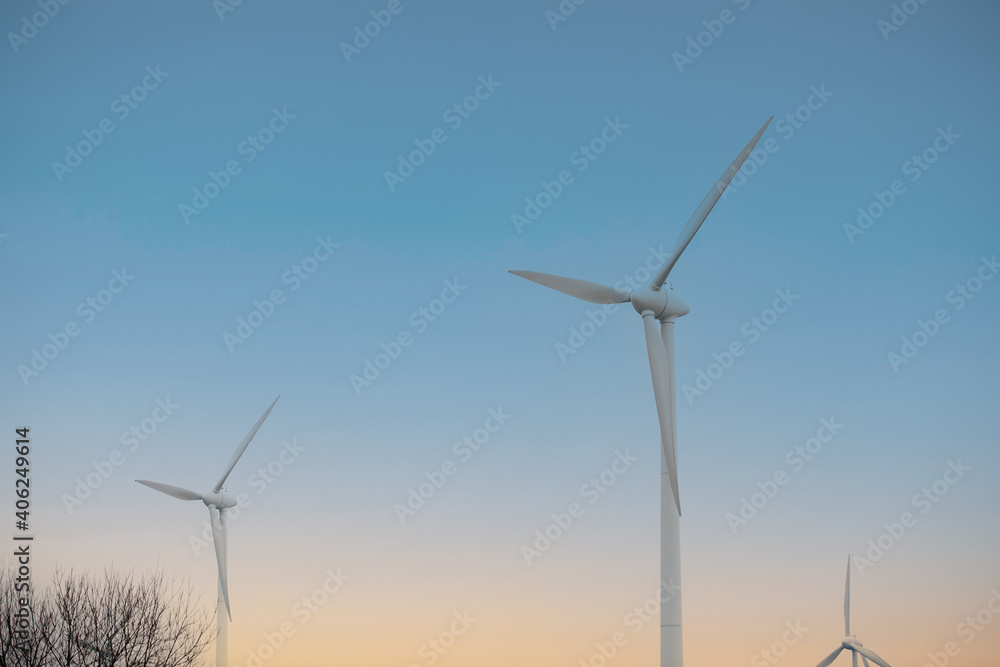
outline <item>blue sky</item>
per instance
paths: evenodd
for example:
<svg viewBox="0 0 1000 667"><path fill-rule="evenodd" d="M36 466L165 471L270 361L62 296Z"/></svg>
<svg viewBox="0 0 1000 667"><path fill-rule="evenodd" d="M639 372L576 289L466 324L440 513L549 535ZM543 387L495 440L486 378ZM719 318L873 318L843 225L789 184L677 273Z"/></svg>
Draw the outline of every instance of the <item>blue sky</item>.
<svg viewBox="0 0 1000 667"><path fill-rule="evenodd" d="M989 281L959 310L947 296L1000 251L992 194L997 140L997 7L987 2L928 2L885 40L877 21L890 19L892 3L585 3L553 30L545 14L554 3L426 3L403 0L401 12L348 63L340 46L388 3L242 3L220 21L211 3L66 5L3 63L2 218L4 424L30 424L38 440L33 468L37 534L53 547L41 557L40 575L56 563L145 565L158 560L211 588L215 566L184 543L202 516L131 482L138 476L196 488L212 483L245 432L277 394L283 396L236 471L234 489L292 438L308 447L234 528L234 607L253 604L249 582L293 560L284 589L299 590L334 560L366 581L409 580L394 552L413 557L435 604L458 608L462 582L475 591L503 590L492 628L525 606L582 608L580 626L544 646L573 663L613 629L622 609L656 582L656 421L639 318L626 306L563 362L556 349L594 308L505 273L522 268L612 283L644 264L652 247L669 249L691 212L744 144L772 114L768 160L720 202L669 278L693 309L677 326L677 382L688 385L736 340L747 349L703 395L680 403L678 430L690 651L707 659L747 660L796 614L815 624L799 657L819 660L834 640L843 556L866 546L957 458L974 467L864 581L869 626L888 652L915 661L948 639L955 624L996 585L996 431L1000 280ZM518 549L625 447L642 461L539 566L525 567ZM845 428L736 536L724 519L831 416ZM405 526L392 508L499 406L513 416ZM180 406L78 510L68 514L61 499L167 396ZM349 380L402 332L414 340L360 396ZM941 308L950 318L910 362L894 370L886 358ZM277 288L286 300L232 353L222 338ZM81 330L38 376L23 382L17 370L72 320ZM510 219L565 169L574 180L533 223L518 230ZM61 181L51 166L107 117L115 129ZM240 170L201 213L186 223L179 208L233 159ZM440 127L447 139L393 191L384 175ZM898 179L906 189L871 227L850 240L844 228ZM76 309L123 269L136 278L89 323ZM772 305L776 290L789 290L800 298L752 343L742 328ZM726 9L732 21L680 72L673 58ZM275 109L294 117L251 162L239 145L268 125ZM582 172L572 155L600 134L610 118L624 129ZM124 119L111 106L147 77L147 66L167 74ZM448 280L465 288L424 331L410 317L442 294ZM316 249L320 239L340 245L296 290L287 275ZM481 76L499 84L456 128L444 114L476 91ZM754 625L719 649L705 638L708 627L754 615ZM953 139L917 181L904 164L933 147L940 130ZM16 30L37 5L21 1L0 11L5 32ZM263 546L276 525L302 548L284 557ZM927 646L910 646L894 615L911 614ZM987 656L1000 640L996 628L968 650ZM255 629L233 627L233 642L251 642ZM935 583L920 608L911 596L929 580ZM274 664L310 664L304 655L287 653ZM380 600L358 583L357 600ZM640 661L650 642L622 659Z"/></svg>

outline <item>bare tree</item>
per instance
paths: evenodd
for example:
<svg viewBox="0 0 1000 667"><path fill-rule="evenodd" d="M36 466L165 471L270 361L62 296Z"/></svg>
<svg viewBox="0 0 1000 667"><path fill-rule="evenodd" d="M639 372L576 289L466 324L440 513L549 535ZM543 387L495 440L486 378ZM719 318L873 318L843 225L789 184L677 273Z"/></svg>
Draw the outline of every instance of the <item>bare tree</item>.
<svg viewBox="0 0 1000 667"><path fill-rule="evenodd" d="M0 574L0 667L37 667L57 664L53 659L51 648L46 640L58 623L50 606L45 599L38 596L33 588L21 589L13 573L4 569Z"/></svg>
<svg viewBox="0 0 1000 667"><path fill-rule="evenodd" d="M211 641L209 617L189 586L185 586L157 571L138 578L132 574L121 574L109 569L101 576L77 575L72 571L57 573L51 586L42 594L31 597L31 617L28 637L17 636L19 603L13 577L5 571L0 576L0 667L188 667L197 663Z"/></svg>

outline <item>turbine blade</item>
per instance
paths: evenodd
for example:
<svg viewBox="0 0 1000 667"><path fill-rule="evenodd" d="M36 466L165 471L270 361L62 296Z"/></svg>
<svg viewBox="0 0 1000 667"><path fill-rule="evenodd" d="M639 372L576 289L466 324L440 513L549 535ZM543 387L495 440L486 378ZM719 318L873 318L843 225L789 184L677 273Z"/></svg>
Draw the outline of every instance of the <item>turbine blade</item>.
<svg viewBox="0 0 1000 667"><path fill-rule="evenodd" d="M268 408L252 428L241 443L234 454L229 463L226 470L213 489L215 493L219 493L227 478L268 415L278 400L279 396Z"/></svg>
<svg viewBox="0 0 1000 667"><path fill-rule="evenodd" d="M845 590L844 610L845 624L845 635L850 635L850 581L851 565L850 554L848 557Z"/></svg>
<svg viewBox="0 0 1000 667"><path fill-rule="evenodd" d="M871 650L858 644L851 643L850 645L853 650L875 663L881 667L891 667L888 663Z"/></svg>
<svg viewBox="0 0 1000 667"><path fill-rule="evenodd" d="M816 666L819 667L827 667L833 663L839 655L844 649L844 647L840 646Z"/></svg>
<svg viewBox="0 0 1000 667"><path fill-rule="evenodd" d="M182 500L200 500L202 495L192 491L179 487L146 480L134 480L137 482L153 489Z"/></svg>
<svg viewBox="0 0 1000 667"><path fill-rule="evenodd" d="M675 361L674 344L674 323L670 322L660 322L660 328L661 340L667 356L668 370L666 381L666 386L668 398L667 404L669 408L669 417L671 428L671 441L673 445L674 456L672 463L675 471L677 470L676 455L677 438ZM677 493L674 500L678 500ZM679 502L677 506L679 511Z"/></svg>
<svg viewBox="0 0 1000 667"><path fill-rule="evenodd" d="M209 510L215 548L217 559L219 580L222 590L227 613L230 621L232 620L228 590L228 584L226 559L226 528L223 522L222 510L212 506Z"/></svg>
<svg viewBox="0 0 1000 667"><path fill-rule="evenodd" d="M759 140L773 118L772 116L757 133L738 156L713 187L692 215L679 236L666 261L654 277L650 285L655 290L660 289L677 261L697 232L731 181Z"/></svg>
<svg viewBox="0 0 1000 667"><path fill-rule="evenodd" d="M862 659L864 663L865 667L871 667L869 662L867 658L866 657L862 655Z"/></svg>
<svg viewBox="0 0 1000 667"><path fill-rule="evenodd" d="M511 270L510 273L585 301L598 304L623 303L629 300L630 292L592 282L531 271L519 271Z"/></svg>
<svg viewBox="0 0 1000 667"><path fill-rule="evenodd" d="M673 424L671 423L670 392L668 386L670 371L667 353L657 329L657 322L651 311L645 311L642 315L655 399L663 449L668 471L668 481L671 485L678 513L681 514L679 496Z"/></svg>

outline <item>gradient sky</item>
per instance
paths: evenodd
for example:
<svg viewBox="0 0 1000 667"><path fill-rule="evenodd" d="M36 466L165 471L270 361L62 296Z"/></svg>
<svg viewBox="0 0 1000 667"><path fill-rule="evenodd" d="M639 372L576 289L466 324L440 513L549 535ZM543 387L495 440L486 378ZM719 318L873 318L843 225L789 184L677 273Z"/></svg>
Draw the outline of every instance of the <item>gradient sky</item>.
<svg viewBox="0 0 1000 667"><path fill-rule="evenodd" d="M70 3L2 60L0 246L3 433L31 426L35 580L46 581L56 567L165 569L185 577L214 604L215 566L211 551L190 546L208 519L201 505L181 503L133 483L141 477L201 490L212 485L246 431L277 394L281 398L227 484L251 499L230 530L231 662L238 665L285 622L295 631L264 665L430 665L427 645L465 611L477 620L434 665L577 666L620 630L629 641L609 665L652 665L659 647L655 621L639 629L626 615L655 595L658 579L658 432L640 320L626 305L564 361L558 351L596 308L511 276L507 269L529 269L612 283L634 273L661 244L667 249L712 184L769 115L769 158L721 201L670 277L693 310L677 324L677 383L690 385L737 340L746 348L703 394L678 402L686 657L691 665L753 665L797 622L809 630L774 665L814 665L839 642L845 559L864 552L906 511L916 518L876 563L855 568L854 627L861 639L894 665L921 665L954 640L961 650L949 665L989 667L1000 653L1000 617L970 636L958 627L1000 591L998 453L1000 279L975 284L977 270L1000 252L994 204L998 128L998 6L986 1L928 2L886 38L878 25L893 13L891 2L587 2L553 29L545 15L557 2L410 2L348 63L340 45L389 3L244 2L222 18L207 0L196 3ZM584 515L530 566L520 550L574 501L584 503ZM449 459L457 472L403 524L392 507ZM439 127L448 138L392 192L383 175ZM532 224L517 229L510 219L565 169L574 180ZM178 208L232 159L241 171L188 223ZM276 288L286 298L246 341L230 350L223 338ZM413 341L360 395L349 380L403 332ZM729 515L780 470L789 478L747 524L731 530ZM115 127L76 168L58 176L52 166L107 117ZM580 489L626 450L639 460L591 505ZM24 381L18 369L72 321L80 330L42 371ZM887 357L940 309L947 320L908 362L894 368ZM117 449L125 460L71 513L64 499ZM268 124L276 107L295 116L251 163L239 145ZM132 452L119 439L167 398L178 407ZM484 425L491 408L511 416L467 461L452 446ZM583 172L573 153L599 135L609 118L627 126ZM500 85L457 127L443 115L489 77ZM902 194L859 236L844 232L898 178ZM167 74L124 119L113 101L142 83L147 66ZM844 426L809 462L785 457L816 434L824 418ZM296 290L291 276L320 238L340 245ZM307 617L297 605L339 569L350 581ZM91 320L85 305L122 269L135 279ZM952 462L970 468L933 505L913 498L942 478ZM766 331L751 334L779 289L799 297ZM286 441L305 449L269 483L251 476L277 459ZM419 314L446 290L446 280L465 288L425 330ZM707 28L724 28L681 72L674 58ZM5 2L0 26L14 32L38 6ZM916 181L911 159L928 149L935 161ZM971 300L951 293L973 279Z"/></svg>

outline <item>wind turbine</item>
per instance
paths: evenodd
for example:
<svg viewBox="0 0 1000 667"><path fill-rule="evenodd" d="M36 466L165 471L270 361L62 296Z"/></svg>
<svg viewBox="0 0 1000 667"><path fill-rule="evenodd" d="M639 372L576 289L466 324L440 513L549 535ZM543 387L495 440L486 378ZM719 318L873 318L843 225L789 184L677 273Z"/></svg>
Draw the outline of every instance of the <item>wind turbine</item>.
<svg viewBox="0 0 1000 667"><path fill-rule="evenodd" d="M179 487L145 480L135 480L139 483L181 500L200 500L208 507L218 567L217 635L216 650L216 667L226 667L228 663L227 653L228 623L231 619L227 573L227 541L228 523L226 519L226 510L237 505L236 498L225 492L223 486L226 480L277 401L280 395L267 409L245 437L236 450L223 474L211 490L202 494Z"/></svg>
<svg viewBox="0 0 1000 667"><path fill-rule="evenodd" d="M112 648L112 640L118 629L107 638L103 649L79 638L74 638L76 644L81 648L89 650L97 654L99 667L113 667L116 660L116 655Z"/></svg>
<svg viewBox="0 0 1000 667"><path fill-rule="evenodd" d="M891 666L871 650L863 647L862 643L850 632L850 583L851 563L849 555L848 559L844 606L845 630L845 637L839 647L819 663L817 667L827 667L833 663L843 650L848 650L852 652L853 667L858 667L858 659L860 655L866 667L870 667L869 659L881 667L889 667Z"/></svg>
<svg viewBox="0 0 1000 667"><path fill-rule="evenodd" d="M772 120L770 117L716 183L688 221L663 265L647 287L630 292L587 281L528 271L509 271L511 273L585 301L601 304L631 302L636 312L642 316L662 443L661 472L661 586L670 586L675 591L667 600L661 600L661 667L681 667L683 663L680 582L680 508L676 454L676 410L675 387L674 326L676 319L690 312L689 306L672 291L663 290L664 283L680 257Z"/></svg>
<svg viewBox="0 0 1000 667"><path fill-rule="evenodd" d="M98 667L114 667L114 663L118 657L113 649L113 640L123 626L116 628L105 640L104 648L99 647L74 635L71 624L66 619L62 619L68 624L67 631L67 638L68 642L76 644L80 649L92 651L98 655Z"/></svg>

